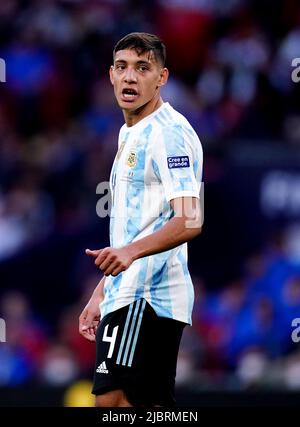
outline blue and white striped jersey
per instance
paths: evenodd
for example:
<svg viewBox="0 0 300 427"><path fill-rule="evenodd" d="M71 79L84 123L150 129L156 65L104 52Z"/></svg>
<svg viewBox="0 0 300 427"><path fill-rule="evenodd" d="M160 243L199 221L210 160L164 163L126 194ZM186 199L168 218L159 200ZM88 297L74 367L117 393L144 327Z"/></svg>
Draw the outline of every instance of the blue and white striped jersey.
<svg viewBox="0 0 300 427"><path fill-rule="evenodd" d="M119 139L119 148L111 171L110 182L112 197L112 207L110 223L110 243L112 247L118 248L140 239L160 229L174 214L169 202L176 197L190 196L199 198L202 175L203 154L201 144L195 132L185 117L175 110L167 103L163 103L161 107L131 127L124 124L120 130ZM135 260L128 269L115 277L109 276L105 278L104 291L104 299L100 306L102 318L106 315L141 298L146 299L156 312L158 316L167 317L191 324L191 317L194 299L194 290L187 264L187 242L171 250Z"/></svg>

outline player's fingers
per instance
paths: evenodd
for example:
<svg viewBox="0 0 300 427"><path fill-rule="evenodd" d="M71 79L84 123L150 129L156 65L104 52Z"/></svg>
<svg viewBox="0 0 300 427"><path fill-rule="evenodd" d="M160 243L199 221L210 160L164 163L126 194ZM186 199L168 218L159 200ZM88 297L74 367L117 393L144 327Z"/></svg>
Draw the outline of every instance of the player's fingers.
<svg viewBox="0 0 300 427"><path fill-rule="evenodd" d="M79 325L79 333L82 334L87 332L89 328L88 326L81 323Z"/></svg>
<svg viewBox="0 0 300 427"><path fill-rule="evenodd" d="M124 266L122 265L121 265L117 267L112 271L111 275L113 276L116 276L121 272L125 270Z"/></svg>
<svg viewBox="0 0 300 427"><path fill-rule="evenodd" d="M102 270L105 276L109 276L114 270L118 268L119 264L119 261L115 261L110 264L108 264L107 268L103 270ZM100 267L101 269L101 266Z"/></svg>
<svg viewBox="0 0 300 427"><path fill-rule="evenodd" d="M80 330L84 331L86 330L93 325L94 317L95 316L91 313L87 313L85 317L81 320L80 321L80 325L79 323Z"/></svg>
<svg viewBox="0 0 300 427"><path fill-rule="evenodd" d="M88 326L81 324L79 328L79 333L86 338L90 340L94 337L94 330L93 326Z"/></svg>
<svg viewBox="0 0 300 427"><path fill-rule="evenodd" d="M100 261L98 265L101 270L104 271L109 267L114 260L113 260L111 256L109 256L101 260Z"/></svg>
<svg viewBox="0 0 300 427"><path fill-rule="evenodd" d="M87 334L88 332L89 327L84 325L82 324L83 323L79 324L79 333L82 334Z"/></svg>
<svg viewBox="0 0 300 427"><path fill-rule="evenodd" d="M95 341L96 335L96 329L92 326L93 327L89 328L89 335L93 341Z"/></svg>
<svg viewBox="0 0 300 427"><path fill-rule="evenodd" d="M102 251L102 249L98 250L94 250L86 249L85 252L88 256L91 256L97 258L100 254Z"/></svg>
<svg viewBox="0 0 300 427"><path fill-rule="evenodd" d="M118 260L114 257L110 256L110 257L106 259L101 263L99 267L103 272L105 274L108 269L109 269L113 264L115 269L116 268L118 264Z"/></svg>
<svg viewBox="0 0 300 427"><path fill-rule="evenodd" d="M94 323L92 327L93 333L95 336L98 328L99 322L95 323Z"/></svg>
<svg viewBox="0 0 300 427"><path fill-rule="evenodd" d="M91 337L95 337L95 331L93 327L92 327L88 329L88 333Z"/></svg>
<svg viewBox="0 0 300 427"><path fill-rule="evenodd" d="M95 265L98 267L106 260L110 257L110 254L106 252L102 252L101 250L101 252L95 260Z"/></svg>

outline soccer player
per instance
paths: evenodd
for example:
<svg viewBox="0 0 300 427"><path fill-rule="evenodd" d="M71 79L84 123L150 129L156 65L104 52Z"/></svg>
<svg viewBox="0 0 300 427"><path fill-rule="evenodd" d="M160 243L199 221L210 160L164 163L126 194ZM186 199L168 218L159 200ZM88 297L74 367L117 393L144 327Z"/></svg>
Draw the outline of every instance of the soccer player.
<svg viewBox="0 0 300 427"><path fill-rule="evenodd" d="M195 132L185 117L173 109L169 103L162 100L159 89L168 81L168 70L165 66L166 47L157 36L145 33L131 33L120 40L114 47L110 78L118 104L124 115L125 123L120 130L118 151L111 171L110 182L112 198L112 207L110 223L110 247L97 250L86 250L86 254L94 258L95 264L104 274L79 318L79 331L87 340L96 341L96 361L92 394L96 394L95 405L109 407L133 406L137 407L170 406L175 405L174 392L177 360L180 341L184 327L191 322L194 295L193 286L187 265L187 243L201 232L201 215L199 199L202 174L203 157L201 144Z"/></svg>

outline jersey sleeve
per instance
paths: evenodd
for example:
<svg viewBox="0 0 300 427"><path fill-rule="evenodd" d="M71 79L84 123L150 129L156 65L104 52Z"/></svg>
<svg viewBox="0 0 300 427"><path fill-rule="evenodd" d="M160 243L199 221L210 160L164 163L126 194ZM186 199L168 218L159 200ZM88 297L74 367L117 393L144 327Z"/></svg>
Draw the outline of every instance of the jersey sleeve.
<svg viewBox="0 0 300 427"><path fill-rule="evenodd" d="M152 160L152 164L155 174L162 183L167 201L171 200L178 197L200 197L200 191L202 176L203 154L201 144L197 136L193 130L188 128L184 128L178 124L173 126L166 127L159 133L153 145Z"/></svg>

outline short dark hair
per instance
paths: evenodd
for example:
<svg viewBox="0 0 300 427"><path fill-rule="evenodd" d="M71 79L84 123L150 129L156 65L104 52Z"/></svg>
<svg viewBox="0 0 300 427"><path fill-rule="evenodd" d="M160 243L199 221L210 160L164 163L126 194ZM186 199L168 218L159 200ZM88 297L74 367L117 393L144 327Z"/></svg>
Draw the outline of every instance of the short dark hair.
<svg viewBox="0 0 300 427"><path fill-rule="evenodd" d="M117 42L113 50L113 59L117 51L127 49L133 49L140 55L146 52L153 51L154 56L157 62L160 62L165 67L166 55L166 48L164 44L160 38L155 35L147 33L141 32L134 32L127 35Z"/></svg>

